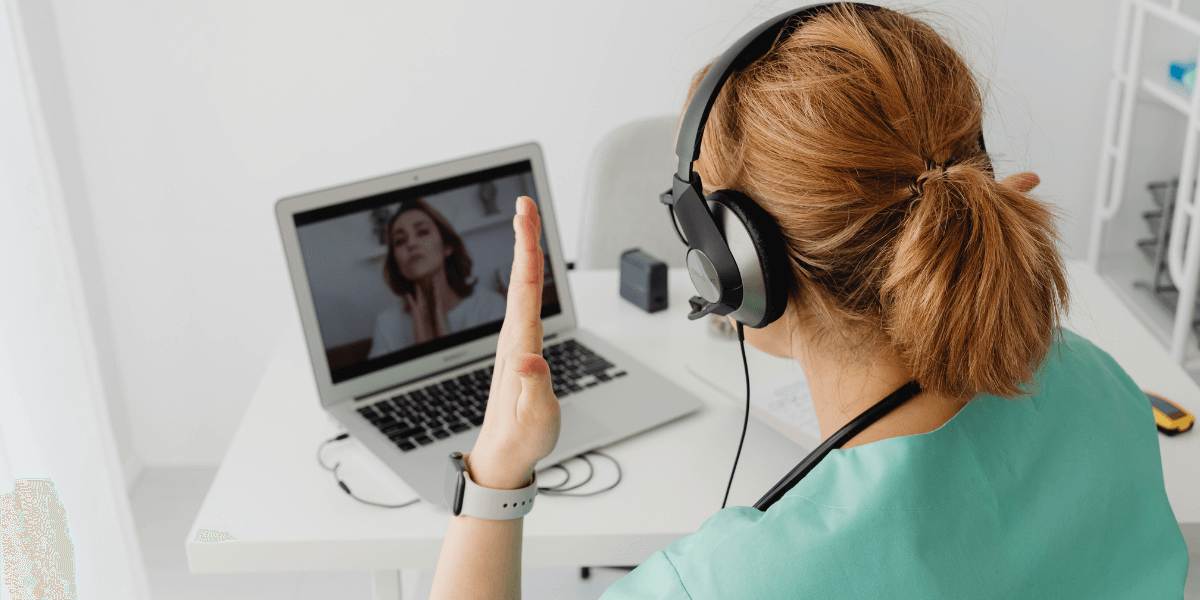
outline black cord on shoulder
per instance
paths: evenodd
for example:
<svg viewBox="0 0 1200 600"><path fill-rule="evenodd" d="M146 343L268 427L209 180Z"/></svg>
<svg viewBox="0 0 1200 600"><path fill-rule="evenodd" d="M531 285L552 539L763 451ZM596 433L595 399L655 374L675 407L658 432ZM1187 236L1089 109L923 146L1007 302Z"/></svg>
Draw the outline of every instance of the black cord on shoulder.
<svg viewBox="0 0 1200 600"><path fill-rule="evenodd" d="M339 435L329 439L320 444L317 451L317 460L321 467L332 473L340 488L349 496L362 503L383 508L401 508L415 504L420 501L419 497L404 503L398 504L387 504L379 503L361 498L354 494L343 480L341 480L338 474L338 470L341 462L335 463L331 466L327 465L323 460L322 453L325 447L331 443L347 439L350 435L347 433L343 433Z"/></svg>
<svg viewBox="0 0 1200 600"><path fill-rule="evenodd" d="M743 445L748 425L748 419L750 408L750 382L748 370L748 365L745 348L743 325L739 320L736 324L738 337L745 374L746 388L746 406L742 432L727 488L721 509L724 509L726 506Z"/></svg>

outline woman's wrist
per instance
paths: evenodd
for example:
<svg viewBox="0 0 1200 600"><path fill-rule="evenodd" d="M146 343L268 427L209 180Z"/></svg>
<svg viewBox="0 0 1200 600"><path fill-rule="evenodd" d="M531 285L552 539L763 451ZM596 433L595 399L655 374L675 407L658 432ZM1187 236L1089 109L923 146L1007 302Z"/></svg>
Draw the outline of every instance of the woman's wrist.
<svg viewBox="0 0 1200 600"><path fill-rule="evenodd" d="M474 451L464 456L468 474L474 483L485 488L506 490L519 489L528 485L530 481L534 470L532 466L513 465L511 461L494 460L495 454L485 451Z"/></svg>

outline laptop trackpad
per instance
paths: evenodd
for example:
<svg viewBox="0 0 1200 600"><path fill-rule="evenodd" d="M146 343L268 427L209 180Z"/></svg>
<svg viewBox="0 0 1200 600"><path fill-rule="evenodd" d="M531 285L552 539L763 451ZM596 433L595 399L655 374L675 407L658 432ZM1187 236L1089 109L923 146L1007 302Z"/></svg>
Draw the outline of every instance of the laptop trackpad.
<svg viewBox="0 0 1200 600"><path fill-rule="evenodd" d="M559 438L554 454L564 451L570 452L569 457L595 448L597 443L610 437L611 432L607 426L584 411L572 406L562 407L562 420Z"/></svg>

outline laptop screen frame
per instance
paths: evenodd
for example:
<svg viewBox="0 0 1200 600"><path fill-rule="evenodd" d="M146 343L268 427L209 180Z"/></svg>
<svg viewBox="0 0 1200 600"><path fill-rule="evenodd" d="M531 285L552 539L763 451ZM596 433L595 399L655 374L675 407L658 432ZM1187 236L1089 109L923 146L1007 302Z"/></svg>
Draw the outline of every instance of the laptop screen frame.
<svg viewBox="0 0 1200 600"><path fill-rule="evenodd" d="M301 213L358 199L426 184L514 163L529 161L545 239L559 298L560 313L542 319L544 335L548 336L575 328L574 306L567 280L567 272L540 145L532 142L522 145L284 198L276 202L276 215L306 343L322 406L327 407L373 394L495 355L499 333L495 333L452 347L336 383L333 382L319 325L313 296L301 252L294 216ZM500 200L515 202L514 198Z"/></svg>

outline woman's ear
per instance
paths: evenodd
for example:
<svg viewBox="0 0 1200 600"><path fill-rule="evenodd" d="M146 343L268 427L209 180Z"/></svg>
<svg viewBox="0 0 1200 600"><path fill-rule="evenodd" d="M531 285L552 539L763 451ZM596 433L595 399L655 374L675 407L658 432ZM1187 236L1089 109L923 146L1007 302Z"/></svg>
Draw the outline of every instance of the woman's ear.
<svg viewBox="0 0 1200 600"><path fill-rule="evenodd" d="M779 318L770 324L760 328L744 327L744 335L747 343L759 350L777 357L787 359L796 359L793 355L793 331L795 319L795 304L789 296L785 309Z"/></svg>

